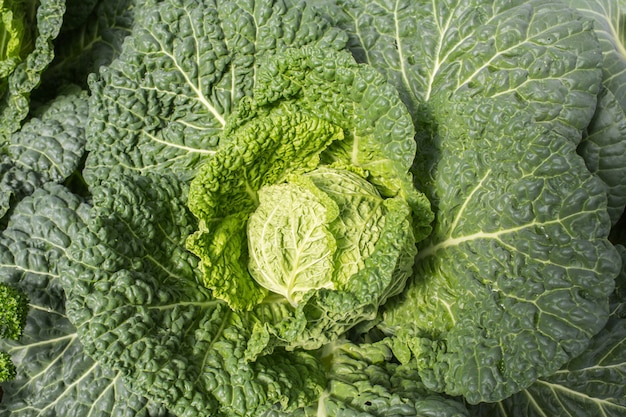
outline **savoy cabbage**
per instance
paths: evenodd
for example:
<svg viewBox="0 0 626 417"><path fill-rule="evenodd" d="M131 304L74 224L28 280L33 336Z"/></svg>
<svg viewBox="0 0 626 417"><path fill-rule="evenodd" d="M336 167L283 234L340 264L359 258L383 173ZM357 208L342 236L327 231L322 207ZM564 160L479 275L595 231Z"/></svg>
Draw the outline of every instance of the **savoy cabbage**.
<svg viewBox="0 0 626 417"><path fill-rule="evenodd" d="M37 1L0 0L0 112L0 284L23 290L30 302L26 325L19 340L0 340L0 351L15 364L16 378L1 384L0 416L295 416L623 416L626 412L625 232L626 109L623 1L619 0L488 1L278 0L45 0Z"/></svg>

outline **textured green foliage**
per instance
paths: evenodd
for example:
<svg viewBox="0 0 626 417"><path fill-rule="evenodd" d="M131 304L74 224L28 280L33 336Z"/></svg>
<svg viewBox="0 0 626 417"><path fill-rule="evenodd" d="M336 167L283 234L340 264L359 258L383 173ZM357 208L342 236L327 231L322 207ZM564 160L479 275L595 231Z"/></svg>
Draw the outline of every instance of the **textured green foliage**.
<svg viewBox="0 0 626 417"><path fill-rule="evenodd" d="M608 208L612 223L616 224L623 212L626 201L626 164L626 121L626 114L623 108L611 91L605 88L599 96L598 108L578 149L578 153L584 158L588 169L599 177L604 182L608 198Z"/></svg>
<svg viewBox="0 0 626 417"><path fill-rule="evenodd" d="M592 338L591 342L583 354L567 363L564 367L552 375L542 378L525 390L495 405L485 404L475 408L475 416L528 417L551 415L562 415L586 417L600 415L608 417L618 417L626 414L626 387L624 383L626 376L626 249L622 246L618 246L624 267L616 282L616 288L611 298L610 308L611 312L608 322L604 329Z"/></svg>
<svg viewBox="0 0 626 417"><path fill-rule="evenodd" d="M337 127L321 120L297 113L292 109L269 117L255 119L236 134L229 135L229 142L218 151L199 171L190 188L189 207L199 220L199 230L190 237L187 247L201 259L205 285L213 290L217 296L227 301L233 308L246 310L257 304L265 297L266 293L252 281L247 269L248 265L246 229L246 221L258 204L258 192L262 186L283 181L291 174L305 172L316 167L319 162L319 155L332 141L343 138L342 131Z"/></svg>
<svg viewBox="0 0 626 417"><path fill-rule="evenodd" d="M85 131L88 115L88 101L86 92L72 86L45 105L38 108L20 130L11 135L6 154L0 155L0 216L4 216L15 203L47 182L61 183L69 178L79 167L84 157L85 140Z"/></svg>
<svg viewBox="0 0 626 417"><path fill-rule="evenodd" d="M251 99L242 100L240 108L228 119L223 143L199 170L191 184L189 206L199 221L199 230L190 237L187 247L200 258L205 284L235 309L244 310L259 305L266 295L265 285L259 286L248 271L249 261L248 237L259 238L259 233L273 228L254 219L245 227L253 211L272 213L274 209L258 203L264 186L283 183L290 178L328 164L361 172L371 188L389 201L383 204L387 215L378 232L379 240L368 241L370 256L363 259L363 266L354 270L350 263L328 270L331 276L318 278L317 282L325 282L318 291L302 291L291 303L296 307L294 311L281 307L280 313L284 318L258 328L250 357L276 344L291 347L318 348L360 321L374 318L379 305L401 290L411 271L417 238L422 239L429 229L432 216L428 201L413 186L409 172L412 158L406 155L414 150L413 131L410 117L394 90L373 69L357 64L347 52L329 52L313 46L279 52L258 69L257 84ZM307 191L338 193L328 183L342 178L310 174L304 176L315 185ZM351 214L359 224L359 214L346 209L347 203L334 199L346 222ZM269 259L275 272L285 265L277 255ZM254 248L273 244L274 235ZM328 249L335 253L336 239L330 239ZM308 221L295 218L292 223L299 227ZM356 227L353 239L357 239L364 227ZM264 230L250 232L251 223ZM353 256L342 249L336 255ZM338 244L350 246L348 237ZM257 275L262 271L254 265L253 270ZM347 230L336 229L338 237ZM286 277L269 279L282 282ZM335 204L320 202L327 208ZM270 299L267 305L281 300Z"/></svg>
<svg viewBox="0 0 626 417"><path fill-rule="evenodd" d="M258 58L286 47L318 42L321 47L341 48L346 41L304 2L284 1L191 1L172 0L164 2L144 1L133 28L133 35L126 40L120 58L102 68L98 77L92 77L90 84L92 93L89 144L90 153L85 172L87 182L96 182L114 168L140 172L174 172L186 179L192 178L197 167L206 155L213 152L228 115L232 112L242 97L249 96L254 86Z"/></svg>
<svg viewBox="0 0 626 417"><path fill-rule="evenodd" d="M69 321L65 309L64 295L61 283L60 265L68 261L68 246L78 231L84 227L84 219L88 217L88 207L61 185L47 184L17 204L10 221L0 238L0 282L22 289L30 298L30 308L23 334L19 341L0 340L0 348L14 358L17 366L15 380L3 384L4 399L0 404L0 415L16 417L51 417L59 415L75 415L96 417L149 416L154 417L167 415L162 408L127 390L122 382L120 371L105 370L84 352L75 329Z"/></svg>
<svg viewBox="0 0 626 417"><path fill-rule="evenodd" d="M594 28L601 45L603 57L602 67L603 77L603 90L599 96L597 110L578 152L585 158L588 168L602 179L607 188L609 213L614 225L624 211L626 203L626 62L625 35L626 23L621 0L568 0L564 1L583 15L594 20Z"/></svg>
<svg viewBox="0 0 626 417"><path fill-rule="evenodd" d="M41 74L51 62L54 56L54 48L53 41L58 36L63 20L63 14L65 10L65 0L15 1L8 2L24 8L24 19L30 35L25 34L26 40L32 44L27 48L28 54L21 59L8 75L6 89L0 88L0 146L4 146L8 141L11 134L19 129L21 123L28 115L30 103L30 94L38 86L41 79Z"/></svg>
<svg viewBox="0 0 626 417"><path fill-rule="evenodd" d="M327 7L328 15L349 32L354 53L393 81L412 112L417 130L417 156L413 171L417 183L434 205L437 218L432 236L420 246L414 279L408 291L389 308L381 328L402 338L413 349L423 382L431 389L464 396L470 403L500 400L524 388L541 376L550 375L585 349L589 339L603 327L608 314L608 299L620 260L606 238L610 229L604 185L587 170L575 150L592 116L601 82L600 51L591 22L558 2L489 2L485 1L397 2L392 5L382 2L341 1L339 6Z"/></svg>
<svg viewBox="0 0 626 417"><path fill-rule="evenodd" d="M356 345L342 340L325 347L325 360L328 365L328 386L315 410L309 415L345 417L389 417L409 416L438 417L461 417L470 415L463 404L453 399L447 398L429 391L421 382L418 373L413 369L394 363L392 350L383 343Z"/></svg>
<svg viewBox="0 0 626 417"><path fill-rule="evenodd" d="M348 170L328 168L321 168L306 174L308 179L337 205L338 215L329 225L331 231L336 240L338 249L333 258L333 269L332 280L338 288L345 287L353 275L363 268L365 259L373 253L384 229L385 217L393 206L386 200L381 198L380 194L376 188L357 173Z"/></svg>
<svg viewBox="0 0 626 417"><path fill-rule="evenodd" d="M88 89L88 75L97 72L101 66L109 65L121 52L124 39L130 34L136 10L141 10L142 0L68 0L61 31L55 42L55 56L50 65L42 75L42 84L39 89L40 96L55 91L69 83L78 85L82 88Z"/></svg>
<svg viewBox="0 0 626 417"><path fill-rule="evenodd" d="M62 94L58 95L55 99L38 109L19 131L13 134L8 149L9 154L15 162L15 165L23 169L29 169L41 175L44 181L61 183L73 174L79 166L84 154L85 136L85 130L88 114L87 92L71 86Z"/></svg>
<svg viewBox="0 0 626 417"><path fill-rule="evenodd" d="M264 187L259 190L259 206L250 216L247 223L247 232L249 252L248 270L253 279L263 287L286 298L289 303L295 307L306 292L323 288L336 288L333 279L333 259L337 250L337 242L331 230L331 223L337 219L340 212L336 202L319 190L312 184L283 183Z"/></svg>
<svg viewBox="0 0 626 417"><path fill-rule="evenodd" d="M21 340L0 339L0 366L13 380L1 384L0 417L308 416L520 416L624 414L624 270L615 282L621 259L606 238L610 228L614 244L624 240L617 221L625 203L623 1L613 0L416 0L259 0L48 0L23 2L0 0L1 10L21 8L26 14L2 15L0 57L0 282L27 293L30 309ZM288 300L257 285L249 273L248 235L261 224L262 267L292 277ZM309 262L284 258L297 245L310 251Z"/></svg>
<svg viewBox="0 0 626 417"><path fill-rule="evenodd" d="M249 363L243 356L255 324L262 320L254 314L236 314L222 301L215 298L199 281L196 258L184 248L185 237L196 227L194 218L186 209L186 192L176 178L152 175L144 177L118 176L94 189L94 207L89 221L70 247L74 261L64 273L68 278L68 315L76 325L86 351L107 367L121 370L130 389L165 405L178 416L210 415L216 413L228 415L256 415L275 407L286 411L309 404L323 388L323 374L319 362L311 355L297 352L287 355L278 352Z"/></svg>
<svg viewBox="0 0 626 417"><path fill-rule="evenodd" d="M358 65L352 56L346 53L329 54L327 50L314 47L306 47L299 49L290 49L273 57L260 70L257 76L258 85L254 92L254 101L244 101L227 129L227 133L255 117L263 117L282 101L293 102L299 111L342 127L344 140L333 142L327 151L322 154L322 163L329 164L351 165L368 172L367 179L376 186L384 197L400 196L408 201L414 211L416 239L420 240L430 232L431 214L425 197L413 187L411 176L408 172L415 155L414 129L407 108L397 99L398 94L395 88L369 66Z"/></svg>

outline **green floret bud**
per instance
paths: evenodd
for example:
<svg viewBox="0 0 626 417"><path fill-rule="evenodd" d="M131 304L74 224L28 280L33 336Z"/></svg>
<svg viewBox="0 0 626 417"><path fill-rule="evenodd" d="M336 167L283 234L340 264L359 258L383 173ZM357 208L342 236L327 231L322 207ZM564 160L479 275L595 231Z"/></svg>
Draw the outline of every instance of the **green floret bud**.
<svg viewBox="0 0 626 417"><path fill-rule="evenodd" d="M16 368L12 361L10 356L8 353L0 351L0 383L10 380L14 379L16 376Z"/></svg>
<svg viewBox="0 0 626 417"><path fill-rule="evenodd" d="M8 339L17 340L21 337L24 326L25 327L29 301L25 293L15 288L5 284L0 284L0 337Z"/></svg>
<svg viewBox="0 0 626 417"><path fill-rule="evenodd" d="M14 340L18 340L21 336L26 323L26 319L29 307L29 302L28 298L24 292L11 286L4 284L0 284L0 337ZM0 350L0 382L3 382L14 379L16 375L16 368L9 354Z"/></svg>

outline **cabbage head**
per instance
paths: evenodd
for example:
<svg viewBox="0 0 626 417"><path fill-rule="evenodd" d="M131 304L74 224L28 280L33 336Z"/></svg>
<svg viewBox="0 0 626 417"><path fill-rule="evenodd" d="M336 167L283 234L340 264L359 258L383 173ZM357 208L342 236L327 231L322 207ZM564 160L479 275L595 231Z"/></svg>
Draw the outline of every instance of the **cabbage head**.
<svg viewBox="0 0 626 417"><path fill-rule="evenodd" d="M428 200L414 188L409 172L415 152L414 131L410 116L395 90L373 69L356 63L348 52L329 53L318 48L289 49L269 59L259 70L257 87L251 100L244 100L227 124L222 144L201 168L190 186L189 208L198 219L200 229L187 240L187 247L199 257L204 284L235 310L271 309L272 320L257 326L251 356L277 345L314 349L332 340L361 321L375 319L379 305L403 289L406 279L411 275L417 241L427 236L432 217Z"/></svg>

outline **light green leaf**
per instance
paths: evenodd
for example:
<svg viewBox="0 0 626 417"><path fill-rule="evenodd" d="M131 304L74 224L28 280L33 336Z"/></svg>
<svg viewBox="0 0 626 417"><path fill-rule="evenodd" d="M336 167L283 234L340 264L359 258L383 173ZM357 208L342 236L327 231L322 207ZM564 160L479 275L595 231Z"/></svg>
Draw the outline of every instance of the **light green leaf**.
<svg viewBox="0 0 626 417"><path fill-rule="evenodd" d="M30 43L30 34L28 30L23 2L19 0L3 0L0 4L0 96L5 93L8 85L8 78L28 50Z"/></svg>
<svg viewBox="0 0 626 417"><path fill-rule="evenodd" d="M249 217L247 225L247 234L250 260L248 270L256 282L270 291L284 296L290 304L296 306L306 292L323 288L334 288L333 275L333 260L337 247L337 242L329 227L339 214L339 209L332 199L315 189L315 185L284 183L264 187L259 190L259 206Z"/></svg>
<svg viewBox="0 0 626 417"><path fill-rule="evenodd" d="M338 249L334 257L334 273L332 277L338 288L346 287L352 276L364 267L364 260L372 254L384 228L384 222L387 208L377 189L357 173L342 169L320 168L305 175L309 179L338 205L339 215L330 225L331 230L337 242Z"/></svg>
<svg viewBox="0 0 626 417"><path fill-rule="evenodd" d="M258 305L270 319L255 334L255 341L248 354L252 359L267 346L269 352L275 345L315 349L332 340L357 323L374 318L379 305L402 290L413 261L416 239L423 239L430 230L432 214L428 200L414 188L409 172L415 144L409 114L394 91L375 70L356 63L348 52L335 52L307 46L280 52L260 66L253 98L241 100L239 109L229 117L224 135L224 143L199 171L191 184L189 206L199 220L199 230L190 237L187 247L200 257L206 285L235 309L249 309ZM344 220L354 227L352 238L339 237L343 232L341 222L330 226L337 234L334 239L340 247L334 263L340 267L329 276L317 282L334 282L333 289L322 287L303 295L293 310L273 304L287 303L284 298L269 297L265 301L266 291L254 281L248 270L249 253L245 224L258 206L258 194L264 185L279 184L301 173L331 197L347 191L349 195L335 199ZM373 204L354 195L354 187L327 183L358 173L370 184L365 188L376 191L384 218L381 222ZM353 170L352 174L329 176L312 174L315 169L327 165L334 169ZM370 255L361 259L350 259L345 268L343 262L357 253ZM360 206L352 210L347 207L357 202Z"/></svg>
<svg viewBox="0 0 626 417"><path fill-rule="evenodd" d="M27 55L17 64L8 77L6 90L0 89L0 147L8 142L10 135L19 129L22 122L28 114L30 103L30 94L40 83L42 72L48 67L54 56L54 48L53 41L58 36L63 20L63 15L65 11L65 0L41 0L36 2L30 0L22 2L18 0L12 3L19 4L24 8L27 31L32 31L30 35L25 35L29 44Z"/></svg>
<svg viewBox="0 0 626 417"><path fill-rule="evenodd" d="M626 64L625 33L624 11L622 8L623 0L563 0L563 2L594 22L594 28L602 49L602 62L603 84L618 100L623 108L626 108L626 74L624 74L624 68Z"/></svg>
<svg viewBox="0 0 626 417"><path fill-rule="evenodd" d="M246 221L258 205L258 192L264 185L283 182L290 175L315 168L319 162L319 156L331 141L342 139L343 135L339 128L321 120L297 113L291 108L265 118L254 119L246 126L229 137L229 142L201 167L190 188L189 207L199 221L199 230L189 237L187 247L201 259L205 285L213 290L216 296L225 299L233 308L247 310L261 301L267 293L255 284L248 273L248 254L246 232Z"/></svg>
<svg viewBox="0 0 626 417"><path fill-rule="evenodd" d="M345 140L333 142L327 151L322 154L322 163L330 164L350 165L366 171L368 181L375 185L384 197L401 196L407 200L414 210L419 211L424 202L420 193L413 188L412 177L408 173L415 156L414 130L408 110L399 99L397 90L371 67L357 64L352 56L344 52L329 54L327 50L313 46L307 46L299 49L293 48L278 54L259 68L257 85L254 91L254 100L243 101L237 114L230 118L227 133L254 117L262 117L282 102L295 103L299 111L341 127ZM416 216L416 230L425 236L429 231L430 218L424 212L424 217Z"/></svg>

